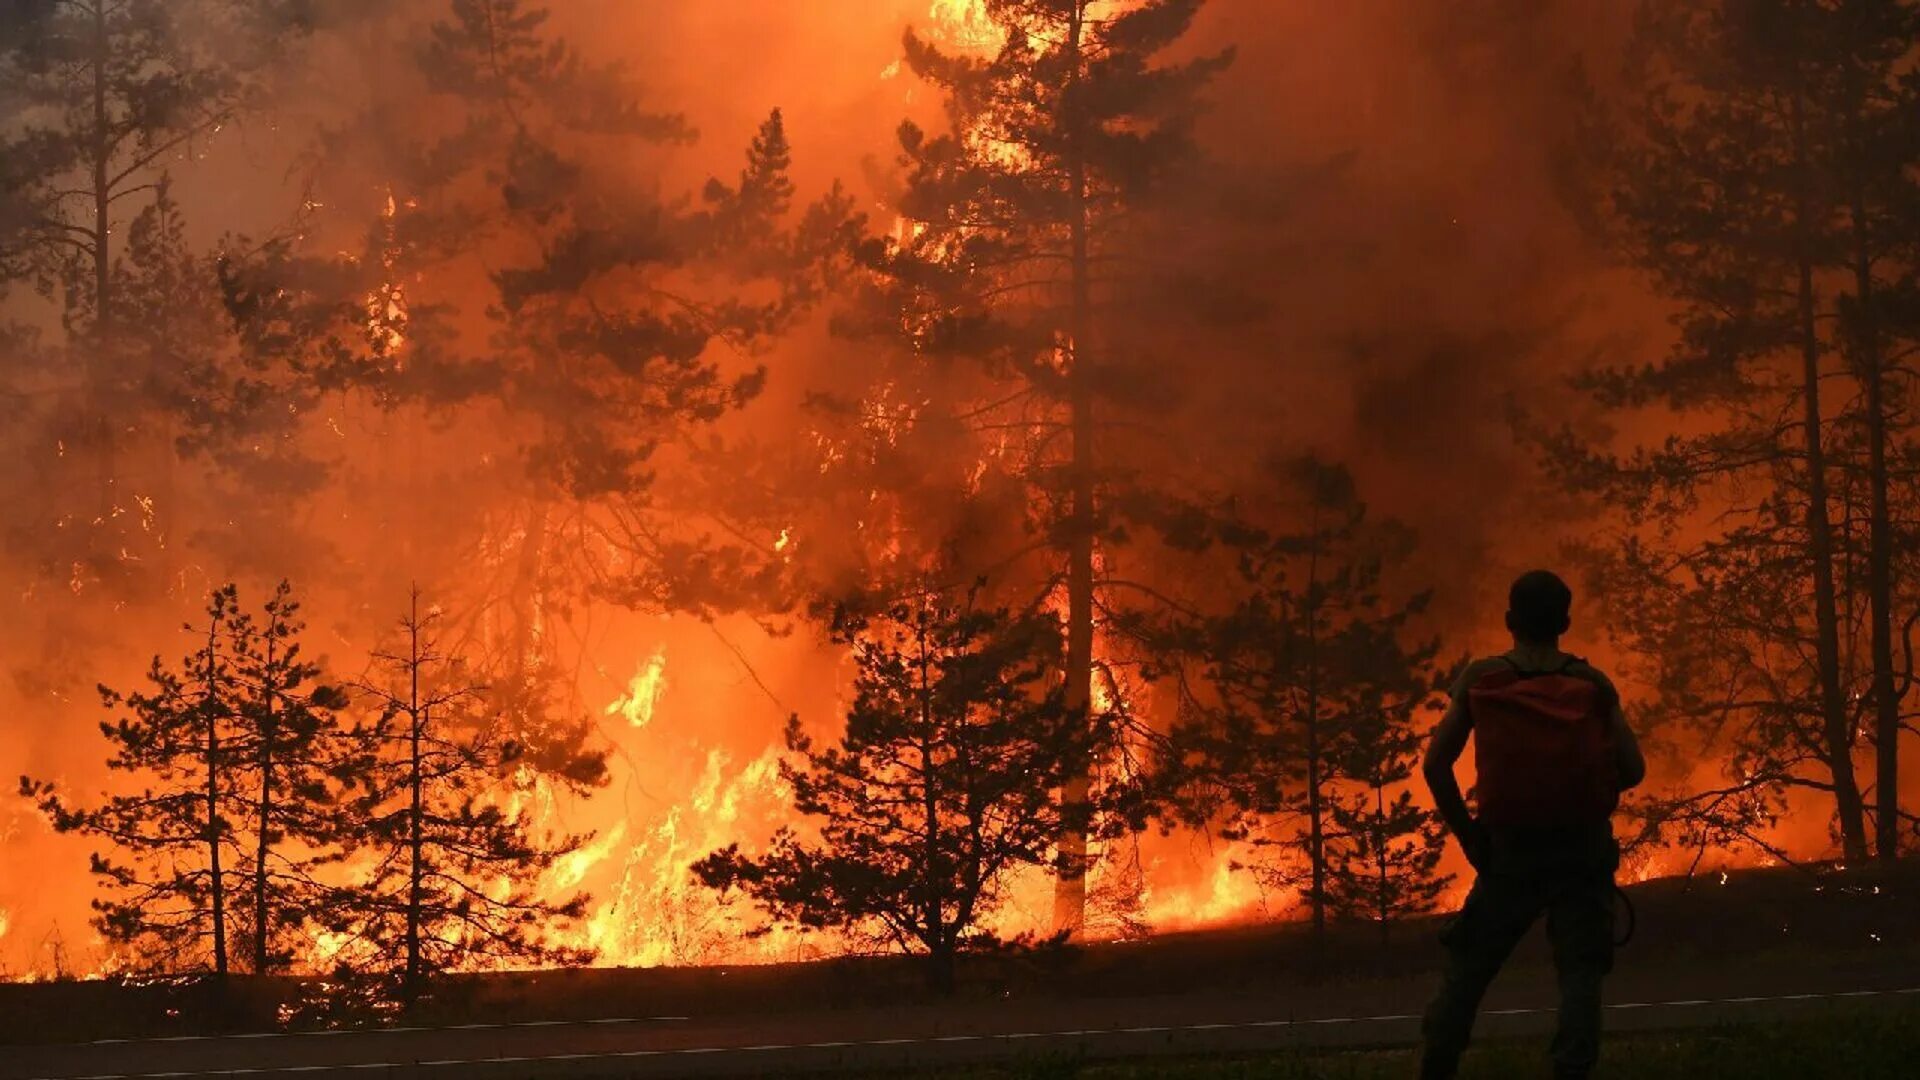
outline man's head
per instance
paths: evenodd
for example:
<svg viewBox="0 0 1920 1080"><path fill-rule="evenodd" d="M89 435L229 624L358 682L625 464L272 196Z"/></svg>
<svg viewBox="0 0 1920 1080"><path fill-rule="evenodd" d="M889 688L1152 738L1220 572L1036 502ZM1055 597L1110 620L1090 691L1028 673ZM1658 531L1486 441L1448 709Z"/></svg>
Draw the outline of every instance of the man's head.
<svg viewBox="0 0 1920 1080"><path fill-rule="evenodd" d="M1533 570L1519 576L1510 587L1506 624L1517 642L1532 644L1554 645L1570 625L1571 590L1559 576L1547 570Z"/></svg>

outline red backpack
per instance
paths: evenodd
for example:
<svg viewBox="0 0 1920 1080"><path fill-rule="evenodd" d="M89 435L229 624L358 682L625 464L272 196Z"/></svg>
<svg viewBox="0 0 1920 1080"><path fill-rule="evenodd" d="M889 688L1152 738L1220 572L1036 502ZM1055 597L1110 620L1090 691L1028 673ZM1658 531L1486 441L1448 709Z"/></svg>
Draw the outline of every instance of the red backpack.
<svg viewBox="0 0 1920 1080"><path fill-rule="evenodd" d="M1616 703L1610 688L1594 674L1582 675L1573 670L1584 662L1572 656L1554 672L1529 672L1503 656L1506 666L1482 676L1469 689L1469 708L1475 740L1479 820L1493 827L1542 828L1589 825L1606 821L1618 803L1618 785L1610 718Z"/></svg>

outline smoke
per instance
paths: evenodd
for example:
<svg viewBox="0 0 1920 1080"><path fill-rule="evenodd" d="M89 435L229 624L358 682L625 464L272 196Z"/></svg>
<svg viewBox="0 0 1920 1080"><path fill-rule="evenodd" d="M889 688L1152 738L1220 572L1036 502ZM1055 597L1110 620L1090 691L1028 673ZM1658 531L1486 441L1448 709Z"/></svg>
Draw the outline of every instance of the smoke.
<svg viewBox="0 0 1920 1080"><path fill-rule="evenodd" d="M1561 537L1538 510L1552 498L1507 426L1512 409L1569 409L1560 377L1597 356L1633 359L1658 346L1660 309L1598 252L1564 202L1559 172L1583 71L1613 65L1628 13L1612 0L1470 0L1444 5L1210 0L1191 48L1238 50L1199 129L1206 161L1184 177L1157 273L1159 328L1144 340L1179 402L1163 423L1169 453L1212 494L1236 493L1271 456L1309 451L1352 465L1376 516L1404 519L1422 539L1408 586L1437 585L1433 621L1456 652L1493 646L1497 590L1516 568L1552 559ZM254 594L282 574L305 588L316 650L351 671L385 632L411 578L451 592L511 551L473 539L526 528L525 484L490 454L488 434L503 417L392 415L340 397L319 401L302 444L328 464L327 486L289 511L317 541L307 549L266 548L230 531L225 507L210 497L174 533L182 577L172 594L131 602L47 577L44 565L8 565L22 612L0 636L9 660L0 774L48 777L84 796L104 786L91 685L131 686L150 654L184 651L175 628L207 586L237 576ZM804 200L842 181L876 230L888 224L901 119L938 123L938 101L900 65L902 31L939 17L931 0L820 4L589 1L553 5L552 26L590 58L621 60L644 77L650 108L681 113L701 137L692 146L651 148L605 164L629 171L635 192L693 192L710 175L732 180L754 127L778 106L794 145L794 177ZM579 659L567 687L574 712L595 716L615 752L616 785L594 805L557 807L564 828L620 826L663 845L662 823L686 821L693 792L724 799L728 767L751 779L790 711L829 723L843 700L837 659L792 625L731 616L710 622L587 605L538 615L552 648ZM360 250L388 188L376 172L315 166L316 140L371 109L402 131L433 126L399 47L438 6L423 2L366 9L323 5L259 109L169 165L194 245L205 251L269 235L296 235L314 249ZM46 967L50 934L86 952L86 843L56 836L18 802L0 811L7 865L38 868L0 879L0 961L16 971ZM825 313L766 353L767 392L719 428L727 440L779 446L807 431L806 397L859 369L862 347L825 332ZM1200 861L1164 867L1163 893L1204 901L1242 887ZM591 890L634 901L628 857L609 850L602 867L574 867ZM605 712L648 670L659 680L644 726ZM20 289L4 297L7 314L58 335L47 306ZM420 282L421 295L457 301L468 280ZM435 564L457 550L479 553L474 564ZM797 528L799 550L834 540ZM25 524L39 508L18 504L1 512ZM632 954L662 959L655 942Z"/></svg>

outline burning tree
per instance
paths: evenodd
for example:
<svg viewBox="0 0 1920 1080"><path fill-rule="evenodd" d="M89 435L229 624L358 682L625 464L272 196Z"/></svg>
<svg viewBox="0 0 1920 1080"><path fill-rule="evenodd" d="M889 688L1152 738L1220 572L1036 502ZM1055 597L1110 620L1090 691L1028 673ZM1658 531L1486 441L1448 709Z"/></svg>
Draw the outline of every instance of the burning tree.
<svg viewBox="0 0 1920 1080"><path fill-rule="evenodd" d="M983 13L995 39L991 55L945 51L910 31L906 39L907 64L944 94L949 130L934 135L907 121L899 136L908 172L898 234L869 253L879 284L880 325L899 335L918 358L957 358L978 366L987 386L968 400L930 402L955 422L995 432L1018 443L1007 458L1033 496L1029 523L1048 555L1042 589L1063 588L1067 635L1063 674L1067 709L1093 726L1097 608L1112 554L1129 532L1105 504L1115 485L1138 480L1112 466L1105 413L1151 411L1151 359L1132 355L1114 331L1117 304L1124 300L1130 220L1192 149L1190 131L1200 92L1230 58L1226 55L1174 62L1160 59L1186 36L1201 0L988 0ZM1084 925L1088 844L1085 835L1064 834L1055 923L1073 931ZM1081 821L1096 761L1092 755L1076 768L1061 792L1067 822Z"/></svg>
<svg viewBox="0 0 1920 1080"><path fill-rule="evenodd" d="M1899 847L1897 748L1911 664L1893 650L1894 607L1914 610L1914 596L1896 589L1895 556L1911 560L1914 538L1889 507L1889 476L1911 465L1898 363L1914 339L1911 249L1897 225L1920 207L1913 178L1915 85L1909 73L1916 14L1909 4L1819 5L1761 2L1655 4L1642 24L1628 75L1638 100L1605 128L1605 222L1623 253L1678 305L1679 341L1662 361L1588 371L1581 383L1605 409L1657 416L1667 438L1618 450L1564 432L1550 439L1564 476L1621 515L1625 524L1593 549L1597 581L1659 693L1649 714L1687 730L1690 755L1725 761L1725 777L1657 801L1652 823L1679 822L1699 836L1754 840L1796 789L1827 793L1843 856L1856 861L1867 855L1869 798L1855 769L1860 731L1872 732L1878 752L1878 849L1890 858Z"/></svg>
<svg viewBox="0 0 1920 1080"><path fill-rule="evenodd" d="M128 854L126 863L95 853L91 867L108 885L110 897L95 901L97 923L108 941L133 950L126 962L142 970L181 971L206 966L222 977L229 972L233 926L249 929L245 955L256 974L282 966L331 891L313 874L336 835L330 810L345 745L335 709L344 703L338 689L313 682L321 668L299 656L297 606L283 582L265 606L260 624L241 609L234 585L215 591L207 607L203 646L171 669L155 659L149 671L150 691L123 695L102 687L103 702L124 716L100 728L115 749L107 764L150 785L137 793L112 796L96 809L69 808L49 783L22 778L22 792L37 801L57 829L95 835Z"/></svg>
<svg viewBox="0 0 1920 1080"><path fill-rule="evenodd" d="M1387 575L1411 553L1411 537L1397 524L1370 522L1348 471L1310 458L1288 462L1277 478L1296 498L1283 508L1289 523L1272 528L1243 523L1223 529L1222 542L1235 558L1240 592L1226 612L1175 620L1170 631L1204 670L1204 679L1188 693L1184 719L1169 741L1167 782L1181 813L1199 825L1224 820L1222 832L1278 856L1249 867L1264 883L1300 891L1318 934L1331 914L1356 915L1382 922L1431 908L1445 882L1435 874L1444 838L1432 811L1415 805L1406 784L1419 753L1419 718L1445 684L1435 663L1438 641L1409 640L1409 623L1426 608L1427 593L1397 602L1385 596Z"/></svg>
<svg viewBox="0 0 1920 1080"><path fill-rule="evenodd" d="M560 720L580 690L566 638L604 603L653 610L723 610L767 601L784 563L705 526L732 491L711 499L696 458L718 443L705 432L757 396L765 377L762 350L814 302L820 263L846 207L837 191L808 208L795 198L786 125L776 109L757 130L738 173L685 195L662 187L669 156L696 136L682 115L649 107L633 70L592 59L552 27L546 6L519 0L454 0L396 10L389 33L370 36L370 76L389 83L350 124L320 140L310 201L304 232L359 229L341 248L285 237L227 260L222 281L249 360L268 372L292 372L301 407L280 410L312 429L354 410L356 448L337 427L306 443L336 453L334 482L357 492L341 512L354 522L369 586L461 568L434 588L456 589L470 667L485 672L484 727L441 706L428 711L448 742L471 742L473 761L510 754L524 815L486 807L479 771L461 783L496 820L461 820L449 803L444 826L492 834L499 851L461 870L474 882L525 855L511 904L524 913L578 914L578 898L549 899L538 869L574 851L581 838L525 835L556 790L606 782L585 726ZM489 945L445 929L418 947L406 946L405 876L382 856L383 909L352 929L402 970L411 996L426 976L448 967L577 958L534 933ZM452 925L451 899L429 898L436 907L412 917ZM357 461L382 463L356 476Z"/></svg>
<svg viewBox="0 0 1920 1080"><path fill-rule="evenodd" d="M787 127L776 109L757 130L738 175L685 194L662 188L667 156L696 138L683 115L649 107L631 69L589 57L553 29L548 8L520 0L452 0L368 40L385 62L371 65L391 86L317 148L314 202L334 207L312 229L365 228L350 256L316 255L283 241L228 264L229 296L250 346L318 388L372 403L381 439L406 466L367 475L352 514L383 506L404 539L399 551L368 551L375 572L404 580L450 562L484 569L460 577L472 594L459 610L485 624L496 705L531 699L565 661L542 631L570 618L588 599L648 610L713 612L771 603L784 564L758 544L737 542L714 518L738 494L703 469L717 423L757 397L767 375L760 354L816 301L826 252L840 245L848 202L837 190L804 208L795 201ZM421 507L447 500L429 527Z"/></svg>
<svg viewBox="0 0 1920 1080"><path fill-rule="evenodd" d="M995 940L982 922L993 913L1008 875L1019 868L1049 865L1062 828L1087 829L1087 803L1059 804L1051 793L1087 755L1098 734L1070 709L1056 675L1061 643L1056 619L979 607L972 592L960 600L925 590L870 616L842 608L833 615L833 640L851 647L858 672L845 730L832 744L818 745L793 718L786 739L796 759L782 767L798 812L817 822L817 839L790 828L778 832L764 856L747 856L735 845L712 854L694 868L701 881L715 888L741 887L778 920L807 928L838 928L871 935L888 946L925 957L930 985L951 990L957 954Z"/></svg>
<svg viewBox="0 0 1920 1080"><path fill-rule="evenodd" d="M332 914L331 928L349 944L341 959L398 975L404 1003L415 1003L431 977L442 972L511 963L579 964L592 954L556 942L562 930L585 911L585 895L555 899L540 894L540 880L556 861L581 847L588 835L549 835L519 797L537 779L552 780L579 794L604 781L604 756L580 750L558 767L535 765L459 658L440 652L434 630L442 615L436 607L422 612L418 590L400 626L400 648L375 654L386 678L361 687L382 709L362 735L368 755L357 764L347 817L355 837L348 849L356 864L372 859L363 881Z"/></svg>
<svg viewBox="0 0 1920 1080"><path fill-rule="evenodd" d="M611 542L634 557L600 569L640 603L682 606L667 593L693 575L653 574L661 565L695 557L664 536L647 513L661 449L757 397L767 373L758 363L734 368L792 323L815 298L819 258L847 204L837 190L795 217L790 144L776 108L755 134L736 182L709 180L697 197L680 197L611 163L656 160L662 149L692 143L696 134L682 115L646 108L633 74L618 63L593 63L548 29L548 9L518 0L454 0L414 49L408 74L440 123L420 125L418 112L371 111L326 147L345 172L360 164L390 176L361 266L378 272L371 291L402 289L403 324L386 325L373 361L336 363L329 372L392 407L504 404L513 451L499 462L523 473L491 479L529 484L528 572L548 561L557 504L564 495L601 510L598 521L571 524L581 549ZM453 303L477 287L486 298L484 347L455 329ZM468 279L475 255L493 267L480 282ZM523 615L539 582L518 582ZM355 160L368 144L390 150L370 163Z"/></svg>

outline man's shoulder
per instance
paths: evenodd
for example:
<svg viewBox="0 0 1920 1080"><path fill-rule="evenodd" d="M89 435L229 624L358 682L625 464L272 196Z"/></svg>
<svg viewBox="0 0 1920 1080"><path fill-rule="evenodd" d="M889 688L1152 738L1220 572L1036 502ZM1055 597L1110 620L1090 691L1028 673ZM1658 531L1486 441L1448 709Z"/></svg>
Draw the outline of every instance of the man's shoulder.
<svg viewBox="0 0 1920 1080"><path fill-rule="evenodd" d="M1498 672L1514 670L1512 663L1503 654L1471 659L1462 670L1451 692L1457 697L1464 693L1488 675Z"/></svg>
<svg viewBox="0 0 1920 1080"><path fill-rule="evenodd" d="M1471 683L1491 673L1516 670L1513 663L1504 653L1472 659L1462 673Z"/></svg>
<svg viewBox="0 0 1920 1080"><path fill-rule="evenodd" d="M1521 671L1514 661L1504 653L1472 659L1461 672L1453 688L1454 695L1459 696L1489 675ZM1562 673L1591 681L1608 694L1618 694L1612 680L1601 670L1583 658L1569 654Z"/></svg>

